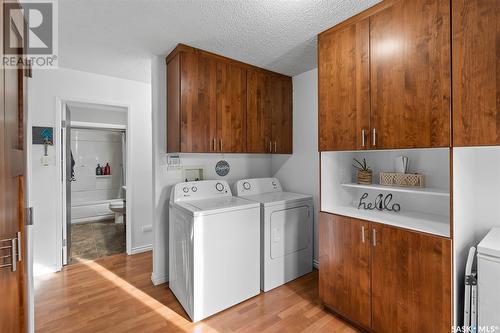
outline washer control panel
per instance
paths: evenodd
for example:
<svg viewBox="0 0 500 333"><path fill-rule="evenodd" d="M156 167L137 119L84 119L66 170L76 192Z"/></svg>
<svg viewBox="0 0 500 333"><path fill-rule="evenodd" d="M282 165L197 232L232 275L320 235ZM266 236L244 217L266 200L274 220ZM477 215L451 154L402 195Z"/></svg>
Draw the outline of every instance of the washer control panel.
<svg viewBox="0 0 500 333"><path fill-rule="evenodd" d="M235 192L237 196L253 195L266 193L273 192L282 192L282 188L280 183L278 179L274 178L257 178L253 179L244 179L237 182L235 186Z"/></svg>
<svg viewBox="0 0 500 333"><path fill-rule="evenodd" d="M205 199L215 198L223 196L232 196L230 188L226 180L207 180L205 181L198 181L178 183L172 188L171 197L170 199L172 202L179 201L200 200Z"/></svg>

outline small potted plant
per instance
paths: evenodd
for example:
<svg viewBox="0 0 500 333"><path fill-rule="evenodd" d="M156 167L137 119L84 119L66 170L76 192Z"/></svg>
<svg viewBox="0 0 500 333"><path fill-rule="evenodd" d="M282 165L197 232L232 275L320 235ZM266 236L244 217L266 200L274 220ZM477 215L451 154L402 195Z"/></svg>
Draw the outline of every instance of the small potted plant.
<svg viewBox="0 0 500 333"><path fill-rule="evenodd" d="M368 166L365 158L363 158L362 162L361 162L354 158L354 162L353 166L357 169L357 183L360 184L368 185L372 184L372 171Z"/></svg>

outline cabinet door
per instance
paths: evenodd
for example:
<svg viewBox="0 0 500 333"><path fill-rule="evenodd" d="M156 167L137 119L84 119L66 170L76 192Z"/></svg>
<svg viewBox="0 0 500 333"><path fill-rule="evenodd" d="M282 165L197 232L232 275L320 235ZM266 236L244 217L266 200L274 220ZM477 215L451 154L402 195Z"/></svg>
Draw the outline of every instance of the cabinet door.
<svg viewBox="0 0 500 333"><path fill-rule="evenodd" d="M181 132L181 152L207 152L214 151L214 140L216 137L216 76L217 70L216 61L212 58L201 55L197 53L184 52L181 58L181 98L180 102L181 108L180 116Z"/></svg>
<svg viewBox="0 0 500 333"><path fill-rule="evenodd" d="M269 75L270 84L269 85L271 91L269 91L272 108L272 153L288 154L292 153L293 138L292 129L293 116L292 105L292 82L290 78L285 78L272 75Z"/></svg>
<svg viewBox="0 0 500 333"><path fill-rule="evenodd" d="M369 57L369 20L365 19L348 27L343 30L330 32L319 36L318 46L319 104L319 151L366 149L369 147L368 136L370 126Z"/></svg>
<svg viewBox="0 0 500 333"><path fill-rule="evenodd" d="M221 152L236 153L241 153L246 151L246 82L246 69L227 62L219 62L217 65L217 134L216 150Z"/></svg>
<svg viewBox="0 0 500 333"><path fill-rule="evenodd" d="M400 332L409 333L432 332L441 333L450 332L451 320L451 240L376 224L371 224L376 235L372 235L374 245L372 249L372 327L375 332Z"/></svg>
<svg viewBox="0 0 500 333"><path fill-rule="evenodd" d="M496 0L452 0L453 16L453 101L454 146L500 145L500 125L499 88L500 50L499 46L500 28L500 1Z"/></svg>
<svg viewBox="0 0 500 333"><path fill-rule="evenodd" d="M370 17L371 114L372 147L385 148L445 147L450 145L450 2L442 0L431 1L423 0L399 0L389 7Z"/></svg>
<svg viewBox="0 0 500 333"><path fill-rule="evenodd" d="M248 69L247 72L247 152L252 153L270 153L272 148L271 145L271 111L272 109L270 92L270 81L268 78L268 74L262 71Z"/></svg>
<svg viewBox="0 0 500 333"><path fill-rule="evenodd" d="M369 223L364 221L325 213L320 213L319 247L320 251L319 292L322 302L337 313L368 328L371 323L370 278L370 252Z"/></svg>

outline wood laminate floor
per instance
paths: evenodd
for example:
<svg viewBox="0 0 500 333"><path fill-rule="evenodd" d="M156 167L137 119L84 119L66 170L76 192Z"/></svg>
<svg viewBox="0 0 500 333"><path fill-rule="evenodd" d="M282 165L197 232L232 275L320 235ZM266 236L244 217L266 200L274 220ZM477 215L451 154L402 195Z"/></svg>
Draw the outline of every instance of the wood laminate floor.
<svg viewBox="0 0 500 333"><path fill-rule="evenodd" d="M197 332L321 332L344 333L359 332L323 309L318 300L318 276L316 271L269 292L261 294L198 323L192 323L166 284L154 287L151 282L152 260L151 252L130 256L119 254L91 261L86 261L65 267L62 272L47 275L37 278L35 288L35 322L36 332Z"/></svg>

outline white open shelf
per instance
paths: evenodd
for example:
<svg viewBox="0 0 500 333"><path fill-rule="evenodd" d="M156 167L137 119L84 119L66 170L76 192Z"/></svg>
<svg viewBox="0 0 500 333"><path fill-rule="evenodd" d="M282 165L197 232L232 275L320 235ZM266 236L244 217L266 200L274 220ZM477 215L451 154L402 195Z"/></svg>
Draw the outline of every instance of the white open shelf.
<svg viewBox="0 0 500 333"><path fill-rule="evenodd" d="M111 175L96 175L96 178L107 178L111 177Z"/></svg>
<svg viewBox="0 0 500 333"><path fill-rule="evenodd" d="M343 187L363 189L380 190L385 191L407 193L418 194L438 196L442 196L449 197L449 191L443 189L433 188L408 187L389 186L385 185L376 184L364 185L366 184L348 183L344 183L340 185L344 186Z"/></svg>
<svg viewBox="0 0 500 333"><path fill-rule="evenodd" d="M446 216L429 213L421 212L405 211L396 213L374 210L372 211L360 209L350 206L337 206L331 213L380 223L408 229L437 235L446 237L450 237L450 229L449 216Z"/></svg>
<svg viewBox="0 0 500 333"><path fill-rule="evenodd" d="M342 215L388 225L446 237L450 237L450 216L449 149L407 149L405 150L336 152L321 152L321 210L325 212ZM356 183L356 170L353 166L353 159L361 160L365 158L374 175L374 179L378 178L380 172L395 172L395 159L400 156L407 156L409 160L409 171L425 175L425 182L428 188L388 186L376 184L365 185ZM387 204L388 210L395 204L399 204L400 212L358 209L360 203L373 206L381 194L385 198L390 194Z"/></svg>

